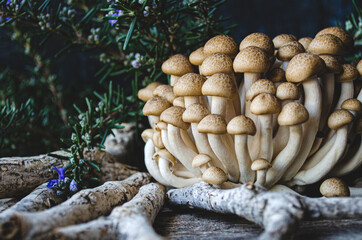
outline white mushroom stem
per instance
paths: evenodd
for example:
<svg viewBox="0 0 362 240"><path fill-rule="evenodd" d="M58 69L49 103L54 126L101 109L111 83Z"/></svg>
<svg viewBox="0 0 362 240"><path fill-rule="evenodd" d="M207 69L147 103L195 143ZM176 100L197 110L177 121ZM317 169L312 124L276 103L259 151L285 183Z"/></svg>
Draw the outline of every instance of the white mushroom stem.
<svg viewBox="0 0 362 240"><path fill-rule="evenodd" d="M181 76L171 75L170 76L170 85L173 86L174 86L180 77Z"/></svg>
<svg viewBox="0 0 362 240"><path fill-rule="evenodd" d="M239 86L238 93L238 95L240 99L240 114L243 115L245 114L245 105L246 101L245 100L246 96L246 92L244 86L244 82L242 79L241 82Z"/></svg>
<svg viewBox="0 0 362 240"><path fill-rule="evenodd" d="M300 171L292 180L289 185L305 185L314 183L322 179L325 175L329 173L330 171L335 165L341 157L347 144L347 140L348 126L343 126L336 131L336 139L333 146L330 150L323 158L320 162L313 167L305 170Z"/></svg>
<svg viewBox="0 0 362 240"><path fill-rule="evenodd" d="M183 140L186 145L195 152L197 153L197 149L195 145L193 140L191 139L190 135L191 134L193 137L191 130L189 135L189 132L188 131L181 129L180 131L182 140Z"/></svg>
<svg viewBox="0 0 362 240"><path fill-rule="evenodd" d="M309 154L308 155L309 158L311 156L319 150L323 141L323 138L321 137L316 136L316 137L313 144L312 148Z"/></svg>
<svg viewBox="0 0 362 240"><path fill-rule="evenodd" d="M149 117L148 115L148 120L150 125L153 130L154 128L154 124L156 124L159 120L159 116L150 115Z"/></svg>
<svg viewBox="0 0 362 240"><path fill-rule="evenodd" d="M194 178L195 176L190 172L176 159L175 163L171 169L173 174L176 176L184 178Z"/></svg>
<svg viewBox="0 0 362 240"><path fill-rule="evenodd" d="M307 110L309 114L309 120L302 125L303 129L303 139L302 146L294 162L286 172L282 179L285 181L287 181L294 177L299 170L302 166L307 158L310 151L313 145L314 140L318 130L319 122L321 114L322 102L320 85L319 85L317 77L314 77L304 81L303 84L305 99L304 105Z"/></svg>
<svg viewBox="0 0 362 240"><path fill-rule="evenodd" d="M267 191L273 192L286 193L290 193L302 196L300 194L288 187L284 185L278 184L275 185L274 185Z"/></svg>
<svg viewBox="0 0 362 240"><path fill-rule="evenodd" d="M272 121L272 114L267 114L265 115L258 115L258 117L260 124L261 137L260 138L259 155L258 153L259 158L262 158L270 162L272 161L273 150L272 139L273 134Z"/></svg>
<svg viewBox="0 0 362 240"><path fill-rule="evenodd" d="M228 99L221 97L216 96L212 96L212 101L211 112L212 114L216 114L221 115L225 120L226 114L226 108L228 104Z"/></svg>
<svg viewBox="0 0 362 240"><path fill-rule="evenodd" d="M168 140L174 151L174 153L171 152L189 171L193 173L195 177L200 177L201 173L201 171L192 167L192 162L193 158L198 154L186 145L182 139L180 129L170 124L168 124Z"/></svg>
<svg viewBox="0 0 362 240"><path fill-rule="evenodd" d="M208 138L210 145L218 159L223 163L224 167L226 170L230 180L234 182L238 182L239 180L239 174L240 176L238 164L235 153L234 148L229 148L227 144L226 146L227 139L224 139L229 135L225 134L221 135L208 133Z"/></svg>
<svg viewBox="0 0 362 240"><path fill-rule="evenodd" d="M256 127L256 134L253 136L248 136L248 140L247 142L250 155L252 159L256 159L258 156L260 148L261 132L261 124L257 117L256 120L258 121L254 122Z"/></svg>
<svg viewBox="0 0 362 240"><path fill-rule="evenodd" d="M341 85L341 93L338 101L336 105L335 109L340 109L343 102L348 99L353 98L354 92L354 85L353 81L350 81L346 82L342 82Z"/></svg>
<svg viewBox="0 0 362 240"><path fill-rule="evenodd" d="M100 218L87 223L55 229L55 235L56 239L71 239L86 240L91 239L95 240L108 239L110 240L123 239L153 240L164 239L155 232L152 227L152 223L163 205L164 201L165 191L164 187L154 183L151 183L142 187L133 199L121 206L114 208L109 216Z"/></svg>
<svg viewBox="0 0 362 240"><path fill-rule="evenodd" d="M266 187L270 187L277 183L284 174L285 172L290 166L293 162L299 151L301 146L303 133L302 126L300 125L293 126L289 126L290 135L289 140L286 146L277 156L272 163L272 167L268 169L266 177Z"/></svg>
<svg viewBox="0 0 362 240"><path fill-rule="evenodd" d="M155 152L155 147L152 140L150 139L148 139L145 145L144 151L145 165L147 170L157 182L159 182L164 185L169 186L168 181L162 176L156 161L152 159Z"/></svg>
<svg viewBox="0 0 362 240"><path fill-rule="evenodd" d="M333 73L327 72L328 73L324 73L321 77L323 87L322 90L323 101L322 99L323 105L319 127L319 130L322 131L327 121L331 108L333 101L335 85L335 78Z"/></svg>
<svg viewBox="0 0 362 240"><path fill-rule="evenodd" d="M350 195L350 196L355 197L362 197L362 188L358 187L349 187Z"/></svg>
<svg viewBox="0 0 362 240"><path fill-rule="evenodd" d="M289 63L289 61L283 61L280 67L281 68L285 71L286 71L286 69Z"/></svg>
<svg viewBox="0 0 362 240"><path fill-rule="evenodd" d="M238 162L239 167L240 175L239 181L243 183L252 182L254 182L255 178L255 172L251 170L251 167L252 161L250 157L248 149L247 142L248 135L243 134L241 135L235 135L234 142L235 140L235 151Z"/></svg>
<svg viewBox="0 0 362 240"><path fill-rule="evenodd" d="M212 160L212 164L215 166L220 168L225 172L226 170L221 162L217 157L213 151L208 141L208 139L207 134L198 132L197 128L198 124L199 123L191 123L191 127L193 135L195 139L197 149L199 153L205 154L209 156Z"/></svg>

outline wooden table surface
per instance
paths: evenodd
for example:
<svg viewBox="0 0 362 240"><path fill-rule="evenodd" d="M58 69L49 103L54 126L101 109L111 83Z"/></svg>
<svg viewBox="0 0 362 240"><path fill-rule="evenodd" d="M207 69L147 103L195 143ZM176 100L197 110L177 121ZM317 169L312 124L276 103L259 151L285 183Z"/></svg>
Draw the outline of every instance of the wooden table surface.
<svg viewBox="0 0 362 240"><path fill-rule="evenodd" d="M204 211L196 209L172 209L166 206L161 211L155 220L154 227L158 233L171 239L229 239L254 239L263 231L260 227L242 218L232 215L218 214L211 212ZM340 220L303 221L297 232L295 239L300 240L328 239L329 240L362 240L362 219L352 220L342 219Z"/></svg>

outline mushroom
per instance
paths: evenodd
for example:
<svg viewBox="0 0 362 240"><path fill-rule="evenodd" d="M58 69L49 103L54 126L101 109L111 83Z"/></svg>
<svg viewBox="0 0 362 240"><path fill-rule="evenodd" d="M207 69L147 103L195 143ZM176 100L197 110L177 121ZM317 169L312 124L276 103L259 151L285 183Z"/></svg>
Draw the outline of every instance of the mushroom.
<svg viewBox="0 0 362 240"><path fill-rule="evenodd" d="M155 147L159 149L164 149L165 147L162 140L161 135L161 131L157 130L155 130L152 136L152 140L154 144Z"/></svg>
<svg viewBox="0 0 362 240"><path fill-rule="evenodd" d="M275 85L277 88L281 83L286 81L285 75L285 71L282 69L278 67L279 68L273 68L268 74L268 79L272 81Z"/></svg>
<svg viewBox="0 0 362 240"><path fill-rule="evenodd" d="M175 160L173 156L165 149L163 149L158 151L153 155L153 159L154 161L158 161L159 169L160 172L163 178L167 181L167 185L179 188L185 187L191 185L200 181L200 179L198 178L185 178L179 177L174 175L172 169L171 171L171 167L175 164Z"/></svg>
<svg viewBox="0 0 362 240"><path fill-rule="evenodd" d="M153 92L153 96L157 96L165 98L170 104L173 104L173 102L176 97L173 92L173 90L172 86L168 85L158 85Z"/></svg>
<svg viewBox="0 0 362 240"><path fill-rule="evenodd" d="M265 185L266 177L266 173L270 165L269 161L266 160L262 158L261 158L254 160L251 166L251 168L252 170L257 172L256 177L257 178L256 183L257 183L263 186Z"/></svg>
<svg viewBox="0 0 362 240"><path fill-rule="evenodd" d="M153 92L157 86L162 85L162 83L158 82L152 82L144 88L140 89L138 92L138 98L143 101L145 102L149 100L153 95Z"/></svg>
<svg viewBox="0 0 362 240"><path fill-rule="evenodd" d="M235 145L235 151L238 162L239 167L240 175L239 181L243 183L254 182L255 178L255 172L251 168L252 161L248 150L247 139L247 135L255 135L256 129L254 122L249 118L242 115L234 117L228 124L227 127L227 132L230 134L235 135L234 141Z"/></svg>
<svg viewBox="0 0 362 240"><path fill-rule="evenodd" d="M185 101L184 97L176 97L173 102L173 106L177 106L185 108Z"/></svg>
<svg viewBox="0 0 362 240"><path fill-rule="evenodd" d="M341 157L345 149L347 143L348 129L348 124L352 122L354 118L350 112L346 110L337 110L332 113L328 120L328 126L332 129L336 129L336 138L333 145L330 150L323 158L319 160L317 164L310 168L302 170L294 177L290 183L292 185L303 185L310 184L314 183L318 181L331 171Z"/></svg>
<svg viewBox="0 0 362 240"><path fill-rule="evenodd" d="M278 50L281 46L286 44L286 43L294 41L297 41L297 39L294 35L290 34L280 34L273 38L273 41L272 39L275 49L277 49Z"/></svg>
<svg viewBox="0 0 362 240"><path fill-rule="evenodd" d="M181 136L181 131L185 131L189 128L189 124L182 121L182 115L184 111L184 108L178 107L173 106L163 111L160 117L160 120L168 124L167 127L167 138L170 149L168 149L185 167L197 177L199 177L201 173L198 169L194 169L192 166L192 162L193 158L198 154L185 143ZM161 134L164 135L164 130L162 130ZM168 146L165 144L166 148Z"/></svg>
<svg viewBox="0 0 362 240"><path fill-rule="evenodd" d="M296 41L292 41L283 45L279 48L276 56L282 63L281 68L284 70L286 70L286 68L290 60L297 54L305 52L303 45Z"/></svg>
<svg viewBox="0 0 362 240"><path fill-rule="evenodd" d="M217 167L210 167L204 172L201 179L207 183L212 184L219 185L227 181L227 176L223 170Z"/></svg>
<svg viewBox="0 0 362 240"><path fill-rule="evenodd" d="M329 27L327 28L326 28L317 33L316 37L320 35L327 34L331 34L339 38L340 38L344 45L345 51L346 52L347 52L352 49L353 49L354 43L353 38L347 31L340 27Z"/></svg>
<svg viewBox="0 0 362 240"><path fill-rule="evenodd" d="M297 41L302 44L305 50L307 50L311 41L314 39L310 37L304 37L302 38L301 38Z"/></svg>
<svg viewBox="0 0 362 240"><path fill-rule="evenodd" d="M170 80L170 85L173 86L177 81L179 77L187 73L195 72L192 66L187 57L181 54L177 54L172 56L163 63L161 67L163 72L166 74L171 75Z"/></svg>
<svg viewBox="0 0 362 240"><path fill-rule="evenodd" d="M346 197L350 196L350 192L348 187L341 179L337 178L330 178L323 181L323 182L320 186L320 192L323 196L328 197Z"/></svg>
<svg viewBox="0 0 362 240"><path fill-rule="evenodd" d="M217 53L223 53L227 55L231 58L235 57L238 51L238 46L235 40L231 37L227 35L217 35L206 42L203 49L205 55L209 56L210 55Z"/></svg>
<svg viewBox="0 0 362 240"><path fill-rule="evenodd" d="M205 77L199 74L193 73L188 73L179 78L173 89L175 95L184 97L185 105L187 109L191 104L200 102L200 96L202 96L202 92L201 90L204 83L206 79Z"/></svg>
<svg viewBox="0 0 362 240"><path fill-rule="evenodd" d="M208 137L208 140L213 151L217 157L223 164L226 170L230 180L234 182L238 182L240 173L239 172L238 162L236 157L234 148L230 147L228 137L231 137L226 134L227 126L225 120L222 116L214 114L210 114L202 119L199 124L197 128L199 132L203 133L207 133Z"/></svg>
<svg viewBox="0 0 362 240"><path fill-rule="evenodd" d="M171 105L165 98L156 96L158 97L153 97L149 99L146 103L143 108L143 115L148 116L149 116L149 121L151 125L152 128L154 128L154 124L158 122L159 121L159 117L163 111L171 106Z"/></svg>
<svg viewBox="0 0 362 240"><path fill-rule="evenodd" d="M294 102L290 102L285 105L280 113L278 117L278 122L280 126L288 126L289 130L289 140L287 144L283 150L279 153L273 161L271 168L268 169L266 177L266 186L269 187L273 186L274 184L278 182L285 172L293 162L299 151L301 146L303 134L302 124L308 120L309 115L307 111L303 105L299 103Z"/></svg>
<svg viewBox="0 0 362 240"><path fill-rule="evenodd" d="M205 117L211 113L209 111L204 105L200 104L192 104L185 110L182 116L183 121L191 124L191 128L193 136L194 136L197 149L200 154L207 154L212 160L213 165L218 167L225 171L225 169L220 161L214 153L209 144L207 134L203 133L200 133L197 129L199 122Z"/></svg>
<svg viewBox="0 0 362 240"><path fill-rule="evenodd" d="M317 133L321 114L322 102L321 90L317 76L323 67L322 60L316 55L308 53L301 53L292 58L287 67L286 72L286 77L289 82L297 83L302 82L305 98L304 105L310 115L308 121L303 124L303 139L302 146L294 162L286 172L282 179L286 182L295 176L295 175L302 166L307 158L312 146Z"/></svg>
<svg viewBox="0 0 362 240"><path fill-rule="evenodd" d="M203 47L201 47L191 53L189 57L189 60L191 64L198 66L199 70L199 74L200 72L200 67L202 63L205 59L208 56L203 53Z"/></svg>
<svg viewBox="0 0 362 240"><path fill-rule="evenodd" d="M195 168L200 168L201 172L204 173L209 166L209 164L212 160L208 155L204 154L199 154L193 159L192 166Z"/></svg>
<svg viewBox="0 0 362 240"><path fill-rule="evenodd" d="M357 69L350 64L343 64L342 67L343 68L342 72L338 75L337 76L337 81L341 83L341 93L335 109L340 109L341 105L346 99L353 98L354 90L354 88L353 81L357 79L358 77L358 73Z"/></svg>
<svg viewBox="0 0 362 240"><path fill-rule="evenodd" d="M356 67L359 73L361 79L362 77L362 58L358 63Z"/></svg>

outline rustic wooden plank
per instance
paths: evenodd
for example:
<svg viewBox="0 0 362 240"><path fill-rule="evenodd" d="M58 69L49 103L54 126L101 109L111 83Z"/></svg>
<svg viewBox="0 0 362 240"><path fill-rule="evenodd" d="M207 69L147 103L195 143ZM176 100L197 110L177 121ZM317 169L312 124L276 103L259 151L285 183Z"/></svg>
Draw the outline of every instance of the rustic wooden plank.
<svg viewBox="0 0 362 240"><path fill-rule="evenodd" d="M239 217L232 215L219 214L195 209L172 209L166 207L161 210L154 223L155 230L161 235L173 239L254 239L263 231L260 227ZM362 239L362 219L352 220L342 219L340 220L303 221L296 235L296 240L315 239L341 240L348 239Z"/></svg>

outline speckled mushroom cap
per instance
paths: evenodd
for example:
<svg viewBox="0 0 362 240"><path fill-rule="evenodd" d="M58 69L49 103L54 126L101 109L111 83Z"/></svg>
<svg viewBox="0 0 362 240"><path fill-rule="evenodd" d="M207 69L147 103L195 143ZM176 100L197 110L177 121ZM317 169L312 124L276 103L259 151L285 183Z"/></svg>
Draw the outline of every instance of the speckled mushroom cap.
<svg viewBox="0 0 362 240"><path fill-rule="evenodd" d="M225 172L221 169L217 167L209 167L202 175L202 180L207 183L219 185L227 181L227 176Z"/></svg>
<svg viewBox="0 0 362 240"><path fill-rule="evenodd" d="M207 154L199 154L197 155L193 158L192 165L193 168L197 168L205 164L206 164L212 160Z"/></svg>
<svg viewBox="0 0 362 240"><path fill-rule="evenodd" d="M328 121L328 127L334 130L335 130L346 125L350 123L354 120L354 116L348 111L347 110L339 109L340 110L336 110L329 116Z"/></svg>
<svg viewBox="0 0 362 240"><path fill-rule="evenodd" d="M276 91L276 97L281 100L295 100L299 99L300 95L297 85L293 83L287 82L282 82L278 87Z"/></svg>
<svg viewBox="0 0 362 240"><path fill-rule="evenodd" d="M179 128L186 130L189 128L189 124L184 122L182 119L182 115L185 110L184 108L175 106L173 106L162 112L162 113L160 116L160 120Z"/></svg>
<svg viewBox="0 0 362 240"><path fill-rule="evenodd" d="M185 108L185 104L184 97L176 97L173 102L173 106L177 106Z"/></svg>
<svg viewBox="0 0 362 240"><path fill-rule="evenodd" d="M330 55L320 55L320 57L325 63L326 67L326 71L334 74L338 74L342 72L342 66L336 58Z"/></svg>
<svg viewBox="0 0 362 240"><path fill-rule="evenodd" d="M244 134L249 135L255 135L256 131L256 127L252 119L243 115L240 115L235 117L231 120L230 121L227 126L227 131L229 134L236 135L240 135Z"/></svg>
<svg viewBox="0 0 362 240"><path fill-rule="evenodd" d="M198 66L200 66L207 56L207 55L204 54L203 47L201 47L191 53L189 57L189 60L191 64Z"/></svg>
<svg viewBox="0 0 362 240"><path fill-rule="evenodd" d="M269 55L272 56L274 53L274 45L270 37L267 35L263 33L252 33L243 39L239 46L240 51L241 50L247 47L252 46L258 47L263 50Z"/></svg>
<svg viewBox="0 0 362 240"><path fill-rule="evenodd" d="M342 67L343 70L342 71L340 74L336 75L336 80L340 82L347 82L356 80L358 77L358 72L356 68L350 64L343 64Z"/></svg>
<svg viewBox="0 0 362 240"><path fill-rule="evenodd" d="M309 53L300 53L292 58L289 63L286 70L286 77L287 81L296 83L301 82L307 79L320 73L322 68L322 64L324 64L324 61L317 55L316 55Z"/></svg>
<svg viewBox="0 0 362 240"><path fill-rule="evenodd" d="M297 54L305 52L305 51L304 47L300 43L296 41L292 41L285 44L280 47L277 53L277 58L282 61L289 61Z"/></svg>
<svg viewBox="0 0 362 240"><path fill-rule="evenodd" d="M153 92L153 96L159 96L165 98L168 102L172 104L174 100L176 97L173 92L173 87L169 85L159 85L158 88L157 86Z"/></svg>
<svg viewBox="0 0 362 240"><path fill-rule="evenodd" d="M178 80L174 86L173 90L175 95L178 96L201 96L202 94L201 90L204 83L206 79L207 78L199 74L193 73L187 73L178 79Z"/></svg>
<svg viewBox="0 0 362 240"><path fill-rule="evenodd" d="M154 89L160 85L162 85L162 83L158 82L152 82L144 88L140 89L138 92L138 98L143 101L145 102L150 99L153 95L153 93Z"/></svg>
<svg viewBox="0 0 362 240"><path fill-rule="evenodd" d="M200 67L200 73L205 76L210 76L216 73L225 73L229 74L233 73L233 64L232 60L228 55L221 53L216 53L207 57L203 62Z"/></svg>
<svg viewBox="0 0 362 240"><path fill-rule="evenodd" d="M154 144L154 146L160 149L164 149L165 147L162 140L161 133L161 132L156 130L155 132L154 130L154 133L152 137L152 140Z"/></svg>
<svg viewBox="0 0 362 240"><path fill-rule="evenodd" d="M268 93L274 95L275 95L276 91L276 88L273 82L267 79L259 79L250 86L246 93L246 99L247 101L251 101L258 95L262 93Z"/></svg>
<svg viewBox="0 0 362 240"><path fill-rule="evenodd" d="M158 150L153 156L152 159L157 160L160 158L162 158L169 161L173 164L175 163L175 159L173 155L166 149L160 149L162 150Z"/></svg>
<svg viewBox="0 0 362 240"><path fill-rule="evenodd" d="M236 94L237 89L235 85L234 81L230 76L230 75L223 73L216 73L210 77L206 80L202 87L202 94L206 96L215 96L232 99L231 98Z"/></svg>
<svg viewBox="0 0 362 240"><path fill-rule="evenodd" d="M311 41L314 39L310 37L304 37L302 38L301 38L297 41L302 44L305 50L307 50Z"/></svg>
<svg viewBox="0 0 362 240"><path fill-rule="evenodd" d="M308 48L308 52L315 54L322 55L320 54L333 55L342 55L343 53L343 47L344 49L343 42L339 38L331 34L322 34L324 35L320 35L316 36L310 44Z"/></svg>
<svg viewBox="0 0 362 240"><path fill-rule="evenodd" d="M257 47L251 46L241 50L236 57L234 61L233 66L235 72L259 73L264 73L264 72L268 71L270 63L268 55L261 49Z"/></svg>
<svg viewBox="0 0 362 240"><path fill-rule="evenodd" d="M267 93L263 93L256 96L251 103L250 108L251 113L257 115L274 114L279 112L280 110L280 103L276 97L270 94Z"/></svg>
<svg viewBox="0 0 362 240"><path fill-rule="evenodd" d="M346 197L350 196L350 192L348 187L341 179L337 178L331 178L327 179L321 184L320 189L321 194L326 197Z"/></svg>
<svg viewBox="0 0 362 240"><path fill-rule="evenodd" d="M346 100L342 103L341 108L341 109L353 111L358 111L358 112L362 110L362 106L361 102L357 99L353 98L351 98Z"/></svg>
<svg viewBox="0 0 362 240"><path fill-rule="evenodd" d="M163 63L161 68L164 73L170 75L181 76L187 73L193 72L194 70L192 66L187 57L181 54L177 54L172 56Z"/></svg>
<svg viewBox="0 0 362 240"><path fill-rule="evenodd" d="M283 45L289 42L296 41L297 41L297 39L294 35L290 34L281 34L273 38L273 41L272 39L275 49L278 49Z"/></svg>
<svg viewBox="0 0 362 240"><path fill-rule="evenodd" d="M200 133L222 134L228 133L227 132L227 125L225 119L220 115L214 114L210 114L202 119L199 123L197 129Z"/></svg>
<svg viewBox="0 0 362 240"><path fill-rule="evenodd" d="M167 123L163 122L164 121L160 121L154 124L155 126L155 130L159 131L163 130L167 130Z"/></svg>
<svg viewBox="0 0 362 240"><path fill-rule="evenodd" d="M354 42L352 37L347 31L340 27L329 27L327 28L326 28L317 33L316 37L317 36L325 34L330 34L334 35L339 38L340 38L344 45L347 50L353 48Z"/></svg>
<svg viewBox="0 0 362 240"><path fill-rule="evenodd" d="M231 37L227 35L217 35L206 42L204 46L204 54L208 56L209 55L216 53L223 53L228 55L229 57L234 58L236 55L238 51L238 46L235 40Z"/></svg>
<svg viewBox="0 0 362 240"><path fill-rule="evenodd" d="M193 123L198 123L205 117L210 114L210 113L209 109L205 106L201 104L197 103L193 103L195 104L191 104L184 112L182 116L182 118L184 122Z"/></svg>
<svg viewBox="0 0 362 240"><path fill-rule="evenodd" d="M356 67L358 71L361 78L362 78L362 60L360 60L357 65Z"/></svg>
<svg viewBox="0 0 362 240"><path fill-rule="evenodd" d="M272 82L276 83L277 82L282 82L286 81L285 75L285 71L281 68L275 68L271 70L268 74L268 80L269 78Z"/></svg>
<svg viewBox="0 0 362 240"><path fill-rule="evenodd" d="M279 125L284 126L289 126L301 124L307 121L309 117L309 114L305 107L301 104L296 102L290 102L284 106L278 116L278 121Z"/></svg>
<svg viewBox="0 0 362 240"><path fill-rule="evenodd" d="M142 138L144 142L147 142L150 138L151 140L154 133L154 130L152 129L146 129L142 132L141 137Z"/></svg>
<svg viewBox="0 0 362 240"><path fill-rule="evenodd" d="M254 171L264 170L269 168L270 167L270 163L266 160L262 158L258 158L260 159L257 159L252 162L251 169Z"/></svg>
<svg viewBox="0 0 362 240"><path fill-rule="evenodd" d="M156 116L160 116L162 112L171 106L171 105L166 99L162 97L157 96L149 99L146 103L143 108L143 115L148 116L152 115Z"/></svg>

